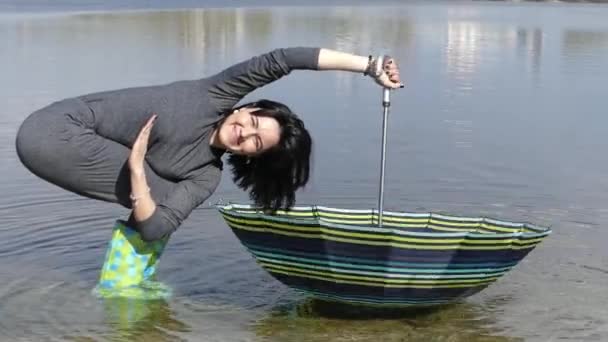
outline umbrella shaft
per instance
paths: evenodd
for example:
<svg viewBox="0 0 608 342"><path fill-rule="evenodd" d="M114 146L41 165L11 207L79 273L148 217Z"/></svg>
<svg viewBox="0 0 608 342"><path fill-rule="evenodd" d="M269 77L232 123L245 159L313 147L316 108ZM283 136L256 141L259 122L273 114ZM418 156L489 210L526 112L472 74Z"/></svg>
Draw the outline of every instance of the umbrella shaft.
<svg viewBox="0 0 608 342"><path fill-rule="evenodd" d="M383 123L382 146L381 157L380 180L379 192L378 207L378 223L380 227L382 226L383 210L384 188L385 169L386 149L386 135L388 119L388 114L390 102L386 101L383 101L384 112L383 115Z"/></svg>

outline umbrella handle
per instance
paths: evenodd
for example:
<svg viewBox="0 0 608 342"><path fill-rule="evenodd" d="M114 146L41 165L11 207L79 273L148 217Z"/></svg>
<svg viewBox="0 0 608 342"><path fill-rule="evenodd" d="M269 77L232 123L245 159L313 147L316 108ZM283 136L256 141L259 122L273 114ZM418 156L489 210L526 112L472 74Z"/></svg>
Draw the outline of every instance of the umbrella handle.
<svg viewBox="0 0 608 342"><path fill-rule="evenodd" d="M388 118L390 103L390 89L385 87L383 90L383 98L382 102L383 110L383 118L382 141L380 175L379 195L378 202L378 226L382 227L383 211L384 187L385 170L386 150L386 139L388 122ZM378 65L383 66L383 57L381 56L378 61Z"/></svg>

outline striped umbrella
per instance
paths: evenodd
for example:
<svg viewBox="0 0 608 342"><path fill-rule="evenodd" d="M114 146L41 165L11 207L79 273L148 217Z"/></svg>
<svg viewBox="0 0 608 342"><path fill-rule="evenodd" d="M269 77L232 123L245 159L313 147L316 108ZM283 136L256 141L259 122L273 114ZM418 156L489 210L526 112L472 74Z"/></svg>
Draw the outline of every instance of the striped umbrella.
<svg viewBox="0 0 608 342"><path fill-rule="evenodd" d="M401 306L445 304L479 292L510 270L550 233L550 229L525 223L511 222L479 217L463 217L424 213L383 212L383 227L378 227L378 210L350 210L317 206L292 208L289 212L279 211L273 215L265 214L248 205L228 204L217 207L231 229L260 265L276 279L289 286L320 298L351 303Z"/></svg>
<svg viewBox="0 0 608 342"><path fill-rule="evenodd" d="M378 210L350 210L318 206L296 207L269 215L250 206L236 204L218 205L218 210L241 242L261 266L275 278L288 286L320 298L357 304L393 306L426 306L446 304L479 292L510 270L552 231L548 228L520 222L511 222L481 217L464 217L426 213L385 212L383 208L387 121L390 104L390 91L383 88L383 127Z"/></svg>

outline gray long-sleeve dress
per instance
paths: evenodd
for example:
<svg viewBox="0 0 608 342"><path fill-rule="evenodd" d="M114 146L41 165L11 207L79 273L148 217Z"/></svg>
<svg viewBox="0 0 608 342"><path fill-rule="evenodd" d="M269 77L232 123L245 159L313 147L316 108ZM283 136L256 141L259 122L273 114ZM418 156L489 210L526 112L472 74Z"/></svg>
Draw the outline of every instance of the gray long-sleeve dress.
<svg viewBox="0 0 608 342"><path fill-rule="evenodd" d="M203 203L216 189L220 181L222 151L210 146L210 137L215 124L247 94L298 69L318 70L319 48L294 47L274 50L234 65L208 78L175 82L165 85L130 88L89 94L56 102L31 114L22 124L16 138L17 153L21 161L31 172L60 187L87 197L118 203L130 209L130 181L127 160L133 143L146 120L155 112L158 116L150 136L145 168L151 194L157 205L153 215L143 222L136 222L131 218L128 222L137 229L144 240L155 240L174 232L196 207Z"/></svg>

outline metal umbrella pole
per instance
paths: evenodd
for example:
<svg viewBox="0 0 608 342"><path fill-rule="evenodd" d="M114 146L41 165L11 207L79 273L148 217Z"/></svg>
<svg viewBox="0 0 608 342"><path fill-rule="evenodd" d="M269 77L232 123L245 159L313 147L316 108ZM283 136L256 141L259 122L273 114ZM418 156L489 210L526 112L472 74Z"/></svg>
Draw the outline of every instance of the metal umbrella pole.
<svg viewBox="0 0 608 342"><path fill-rule="evenodd" d="M381 154L380 179L379 193L378 206L378 224L380 228L382 226L383 212L384 186L385 170L386 148L386 140L387 130L388 118L390 103L390 88L383 88L383 99L382 103L384 112L383 113L382 147Z"/></svg>

